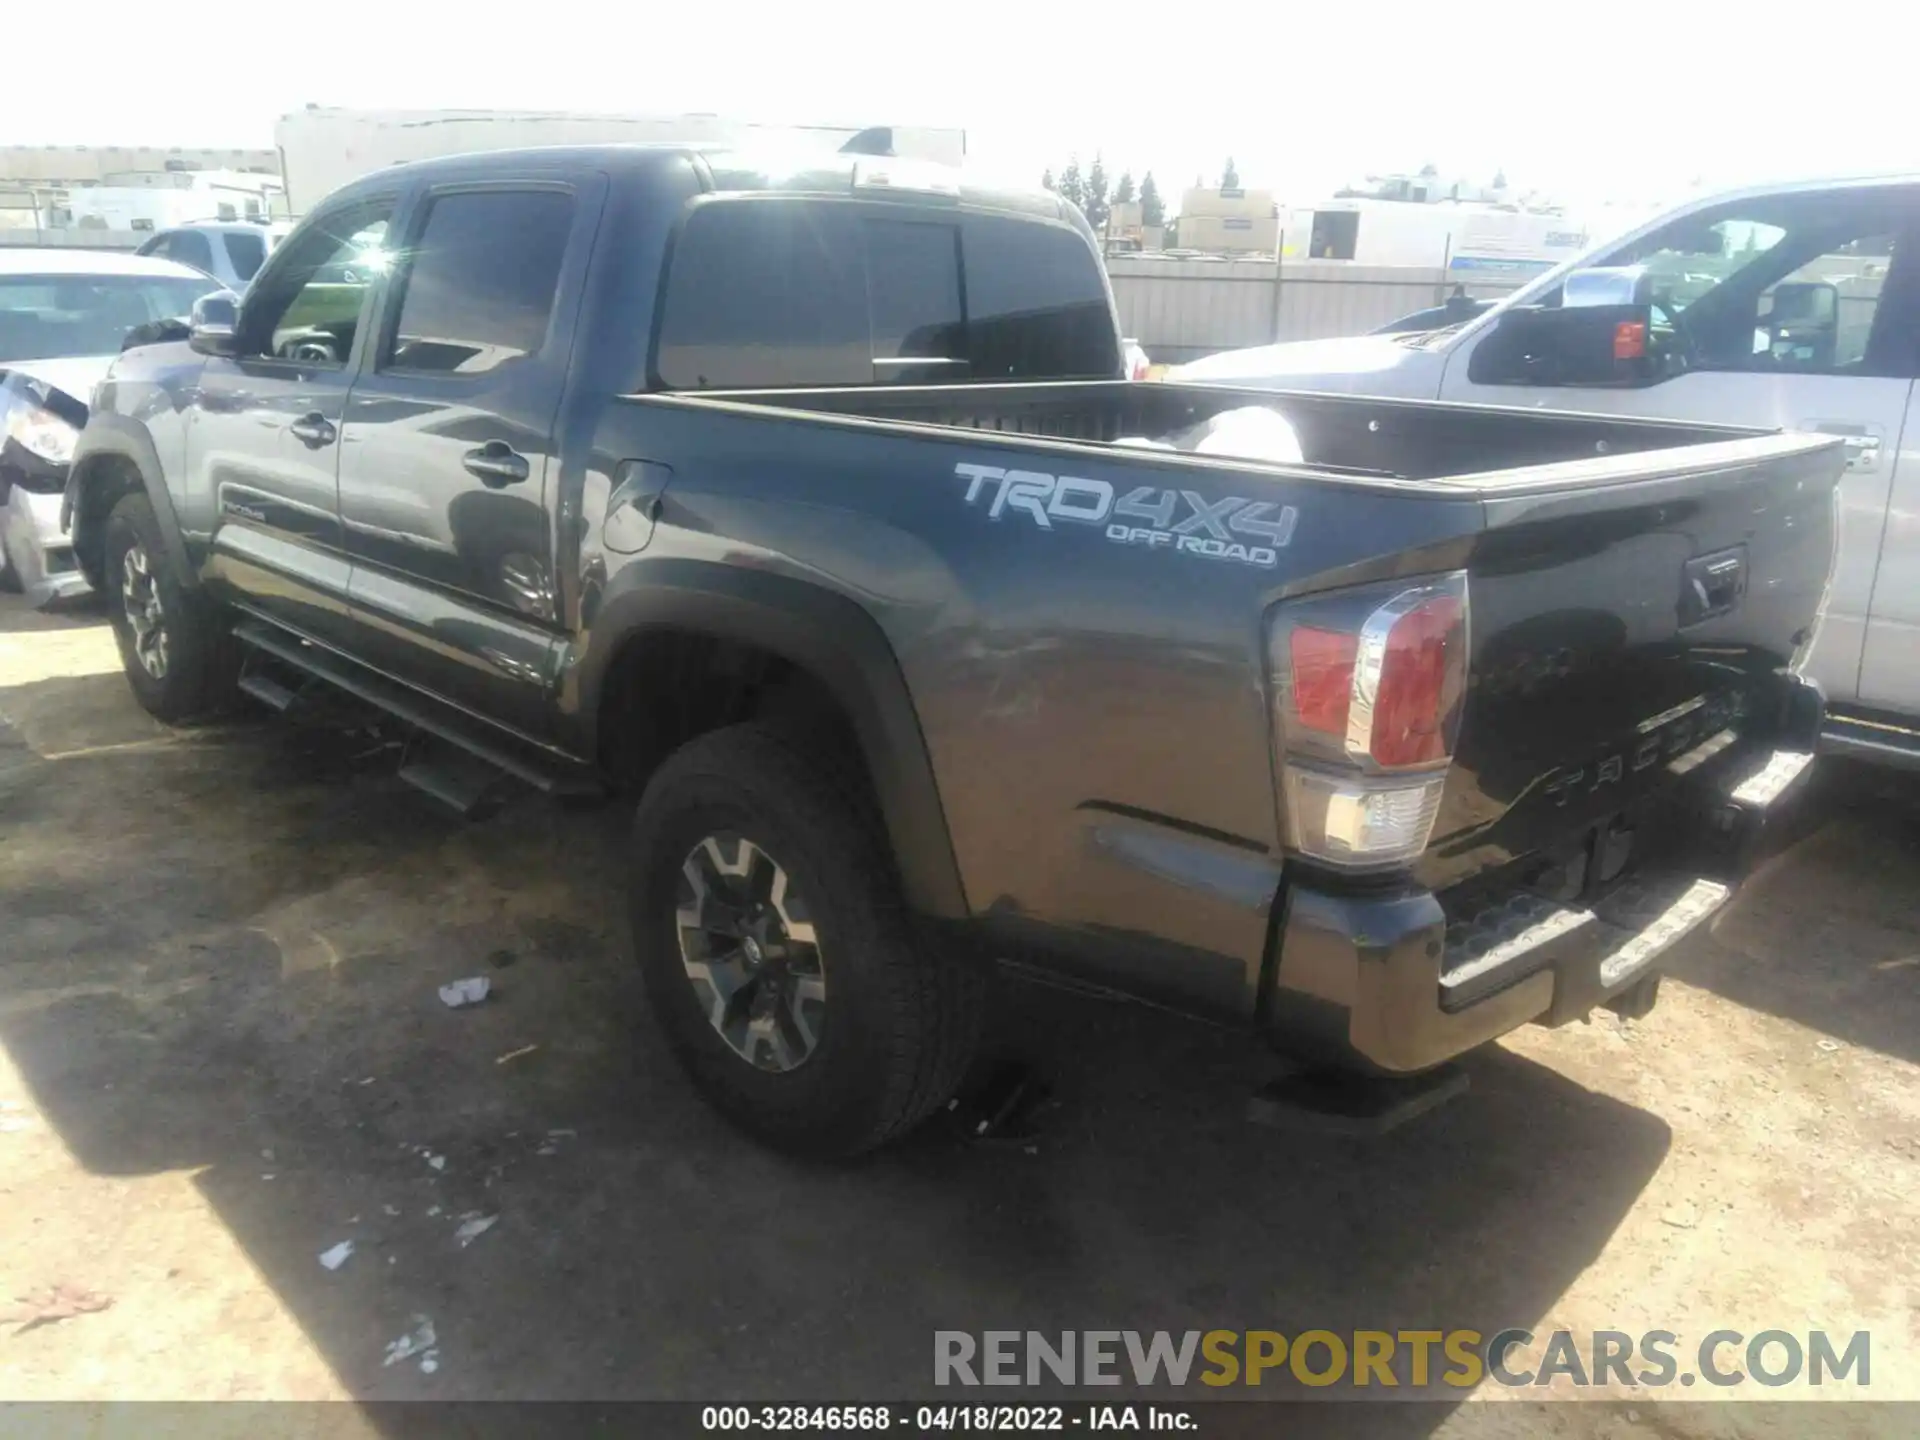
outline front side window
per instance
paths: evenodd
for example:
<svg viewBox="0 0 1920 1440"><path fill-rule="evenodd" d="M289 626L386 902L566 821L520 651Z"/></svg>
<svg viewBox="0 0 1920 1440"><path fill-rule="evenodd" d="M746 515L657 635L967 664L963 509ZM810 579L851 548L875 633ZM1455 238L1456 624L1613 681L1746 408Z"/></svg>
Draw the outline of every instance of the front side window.
<svg viewBox="0 0 1920 1440"><path fill-rule="evenodd" d="M381 198L333 212L302 228L275 257L275 263L250 290L242 314L242 343L257 354L327 367L344 366L352 351L368 289L390 264L384 236L394 202Z"/></svg>
<svg viewBox="0 0 1920 1440"><path fill-rule="evenodd" d="M1656 331L1684 368L1809 373L1912 373L1916 341L1881 314L1888 276L1915 216L1914 196L1902 189L1886 189L1781 195L1737 202L1673 222L1601 259L1600 266L1641 266L1650 277Z"/></svg>
<svg viewBox="0 0 1920 1440"><path fill-rule="evenodd" d="M564 191L543 190L455 193L434 198L408 259L394 332L379 369L476 375L539 351L545 343L573 219L573 197Z"/></svg>

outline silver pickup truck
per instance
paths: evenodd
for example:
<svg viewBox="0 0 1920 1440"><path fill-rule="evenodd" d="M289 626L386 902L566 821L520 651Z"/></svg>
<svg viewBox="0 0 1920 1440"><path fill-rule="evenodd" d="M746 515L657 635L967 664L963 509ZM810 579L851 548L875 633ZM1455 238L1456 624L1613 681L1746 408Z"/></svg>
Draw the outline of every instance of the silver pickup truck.
<svg viewBox="0 0 1920 1440"><path fill-rule="evenodd" d="M1482 314L1420 331L1303 342L1227 352L1177 368L1170 378L1236 386L1532 407L1824 433L1843 437L1849 458L1842 484L1835 579L1807 671L1824 688L1830 711L1822 748L1885 763L1920 767L1920 391L1920 177L1781 183L1696 199L1534 280ZM1625 353L1587 351L1596 364L1581 364L1584 322L1597 316L1609 326L1628 325ZM1606 304L1629 281L1638 315L1608 313Z"/></svg>

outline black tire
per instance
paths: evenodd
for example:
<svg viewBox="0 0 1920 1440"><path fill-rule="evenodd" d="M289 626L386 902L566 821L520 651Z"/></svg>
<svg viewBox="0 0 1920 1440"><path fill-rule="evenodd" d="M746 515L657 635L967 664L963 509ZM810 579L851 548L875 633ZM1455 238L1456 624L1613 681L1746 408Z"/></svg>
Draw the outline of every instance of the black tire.
<svg viewBox="0 0 1920 1440"><path fill-rule="evenodd" d="M935 941L906 911L879 824L863 783L812 757L796 737L763 724L744 724L701 735L670 756L649 782L635 816L629 900L635 947L656 1018L673 1051L706 1099L737 1125L773 1147L815 1158L851 1157L901 1136L950 1098L967 1068L979 1035L988 977L979 962ZM742 836L788 872L817 934L827 994L816 1044L802 1062L782 1072L760 1068L724 1040L687 975L676 917L682 894L681 867L709 835Z"/></svg>
<svg viewBox="0 0 1920 1440"><path fill-rule="evenodd" d="M240 668L239 648L223 610L201 591L183 588L174 572L151 503L144 494L132 493L119 500L109 516L104 532L102 592L129 683L142 708L165 722L184 722L218 713L233 702ZM135 552L159 605L156 617L143 614L147 633L157 627L164 639L158 675L151 669L152 647L130 609L127 581L130 555Z"/></svg>
<svg viewBox="0 0 1920 1440"><path fill-rule="evenodd" d="M19 594L24 590L22 578L12 559L4 534L0 534L0 593Z"/></svg>

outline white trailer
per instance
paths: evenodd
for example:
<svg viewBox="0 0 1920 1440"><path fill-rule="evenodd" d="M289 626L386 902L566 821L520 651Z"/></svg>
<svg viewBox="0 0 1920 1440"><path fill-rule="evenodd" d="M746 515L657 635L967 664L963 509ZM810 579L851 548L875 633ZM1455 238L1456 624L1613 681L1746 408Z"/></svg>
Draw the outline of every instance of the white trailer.
<svg viewBox="0 0 1920 1440"><path fill-rule="evenodd" d="M878 127L750 124L708 114L670 116L479 110L403 111L311 107L282 117L275 130L289 202L295 215L302 215L326 195L352 179L396 163L451 154L536 146L673 141L721 144L790 144L803 141L837 149L857 139L873 153L889 153L957 164L965 158L964 130L897 126Z"/></svg>
<svg viewBox="0 0 1920 1440"><path fill-rule="evenodd" d="M1588 244L1584 227L1560 214L1473 203L1423 203L1352 196L1283 212L1286 257L1349 260L1359 264L1446 267L1450 278L1461 282L1515 280L1546 270L1580 252Z"/></svg>

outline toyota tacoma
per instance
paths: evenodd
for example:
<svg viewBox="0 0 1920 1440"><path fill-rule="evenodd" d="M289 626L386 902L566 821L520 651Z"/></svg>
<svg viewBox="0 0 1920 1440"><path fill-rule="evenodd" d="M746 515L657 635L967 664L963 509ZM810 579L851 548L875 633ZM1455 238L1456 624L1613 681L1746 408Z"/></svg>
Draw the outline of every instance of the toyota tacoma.
<svg viewBox="0 0 1920 1440"><path fill-rule="evenodd" d="M1222 1023L1356 1094L1407 1083L1521 1024L1649 1005L1664 953L1728 899L1771 813L1804 782L1822 700L1796 669L1815 636L1832 557L1840 440L1578 415L1128 381L1110 288L1086 222L1056 197L976 188L952 171L865 153L780 164L672 145L501 152L393 166L333 194L269 256L244 296L201 300L188 339L129 349L100 384L64 500L78 562L106 595L134 695L157 717L184 722L245 693L280 709L319 685L374 703L428 740L402 773L466 810L504 773L554 793L635 796L624 905L659 1027L703 1093L756 1136L808 1154L855 1154L901 1134L953 1095L975 1044L990 961L1004 959ZM1221 425L1257 406L1288 430L1292 459L1223 453Z"/></svg>

